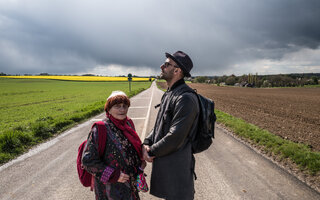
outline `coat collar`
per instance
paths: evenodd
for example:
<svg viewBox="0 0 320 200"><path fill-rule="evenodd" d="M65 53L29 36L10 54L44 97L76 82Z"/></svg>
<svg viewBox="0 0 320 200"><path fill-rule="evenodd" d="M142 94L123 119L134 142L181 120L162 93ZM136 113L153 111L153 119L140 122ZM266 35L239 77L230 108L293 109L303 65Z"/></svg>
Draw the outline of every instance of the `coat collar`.
<svg viewBox="0 0 320 200"><path fill-rule="evenodd" d="M173 90L179 86L180 85L185 84L185 82L183 78L175 82L172 86L172 87L167 89L168 92Z"/></svg>

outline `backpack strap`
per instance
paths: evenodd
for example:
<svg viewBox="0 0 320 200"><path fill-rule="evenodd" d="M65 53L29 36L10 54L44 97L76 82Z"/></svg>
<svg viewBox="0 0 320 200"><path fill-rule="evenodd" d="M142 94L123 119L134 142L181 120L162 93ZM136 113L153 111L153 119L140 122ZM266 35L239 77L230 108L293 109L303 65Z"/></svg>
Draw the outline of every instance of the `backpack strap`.
<svg viewBox="0 0 320 200"><path fill-rule="evenodd" d="M176 102L179 96L185 93L195 93L193 94L197 95L196 91L188 86L186 85L187 86L182 86L179 88L177 88L177 90L172 92L171 97L169 100L169 102ZM157 104L156 106L158 106Z"/></svg>
<svg viewBox="0 0 320 200"><path fill-rule="evenodd" d="M196 89L193 89L188 86L187 87L183 87L179 89L173 93L171 98L170 101L175 102L176 102L180 95L183 95L185 93L193 93L197 98L199 105L200 107L200 103L197 91ZM190 135L192 136L189 135L188 137L191 142L193 140L191 139L195 136Z"/></svg>
<svg viewBox="0 0 320 200"><path fill-rule="evenodd" d="M110 127L109 126L108 124L103 122L104 121L99 121L95 123L97 125L98 131L98 148L99 156L102 157L103 157L105 149L107 138L108 131L106 126ZM93 191L94 181L93 175L92 178L91 191Z"/></svg>
<svg viewBox="0 0 320 200"><path fill-rule="evenodd" d="M196 96L198 95L196 89L193 89L188 86L185 86L179 89L173 93L173 98L175 98L171 100L176 101L179 96L185 93L192 93L196 95Z"/></svg>
<svg viewBox="0 0 320 200"><path fill-rule="evenodd" d="M181 88L175 92L170 100L175 102L178 98L181 95L185 93L192 93L196 95L199 103L199 107L200 107L200 102L199 99L198 94L196 89L193 89L188 86L189 87L185 87ZM192 165L191 170L193 174L195 180L197 180L197 176L195 170L195 163L196 161L194 156L192 153ZM189 135L188 134L187 138L191 144L196 134L192 135L193 134ZM199 111L200 113L200 110Z"/></svg>
<svg viewBox="0 0 320 200"><path fill-rule="evenodd" d="M98 131L98 148L99 156L101 157L103 156L106 144L107 136L107 127L105 126L109 126L107 124L102 121L97 121L99 122L95 122L92 127L94 127L96 124Z"/></svg>

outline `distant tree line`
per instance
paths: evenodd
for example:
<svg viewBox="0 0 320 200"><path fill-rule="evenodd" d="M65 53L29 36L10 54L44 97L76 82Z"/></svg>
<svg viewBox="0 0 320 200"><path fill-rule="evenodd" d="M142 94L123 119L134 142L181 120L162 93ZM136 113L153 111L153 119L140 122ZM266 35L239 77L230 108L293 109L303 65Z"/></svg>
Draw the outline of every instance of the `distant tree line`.
<svg viewBox="0 0 320 200"><path fill-rule="evenodd" d="M233 75L227 76L227 75L211 77L205 76L199 76L192 79L192 82L203 83L211 83L219 85L241 86L244 87L294 87L308 85L316 85L320 84L320 73L309 73L305 74L287 74L271 75L245 74L241 76L237 76Z"/></svg>

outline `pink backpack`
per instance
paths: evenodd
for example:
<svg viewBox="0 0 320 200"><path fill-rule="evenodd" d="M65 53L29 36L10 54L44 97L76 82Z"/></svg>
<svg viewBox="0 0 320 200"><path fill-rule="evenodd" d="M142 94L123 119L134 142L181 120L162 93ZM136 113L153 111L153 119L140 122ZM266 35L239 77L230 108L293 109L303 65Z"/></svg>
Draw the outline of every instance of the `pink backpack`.
<svg viewBox="0 0 320 200"><path fill-rule="evenodd" d="M92 184L93 179L92 175L83 168L82 165L81 161L84 148L85 148L87 141L86 139L79 147L78 149L77 162L77 169L79 178L82 185L86 187L90 187ZM94 123L92 127L92 128L96 125L98 129L99 144L99 148L98 149L100 157L102 157L104 152L105 147L107 138L107 131L105 123L103 121L99 121L95 123Z"/></svg>

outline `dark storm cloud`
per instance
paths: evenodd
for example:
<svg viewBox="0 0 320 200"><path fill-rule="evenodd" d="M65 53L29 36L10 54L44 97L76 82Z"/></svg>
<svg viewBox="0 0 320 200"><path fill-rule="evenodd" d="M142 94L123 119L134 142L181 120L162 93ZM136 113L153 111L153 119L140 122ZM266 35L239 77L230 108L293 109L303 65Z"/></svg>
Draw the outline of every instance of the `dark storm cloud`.
<svg viewBox="0 0 320 200"><path fill-rule="evenodd" d="M320 1L314 0L303 1L293 0L266 0L262 1L248 0L220 1L216 0L200 1L155 1L150 0L138 1L54 1L32 0L34 1L22 1L0 2L0 71L8 73L38 73L42 72L74 74L80 72L89 71L97 66L116 64L126 66L149 67L157 71L164 58L165 50L172 53L176 50L182 50L190 54L195 64L194 75L213 74L223 74L225 70L231 71L235 65L263 59L280 60L287 54L305 49L318 49L320 41L320 28L318 20L320 16Z"/></svg>

